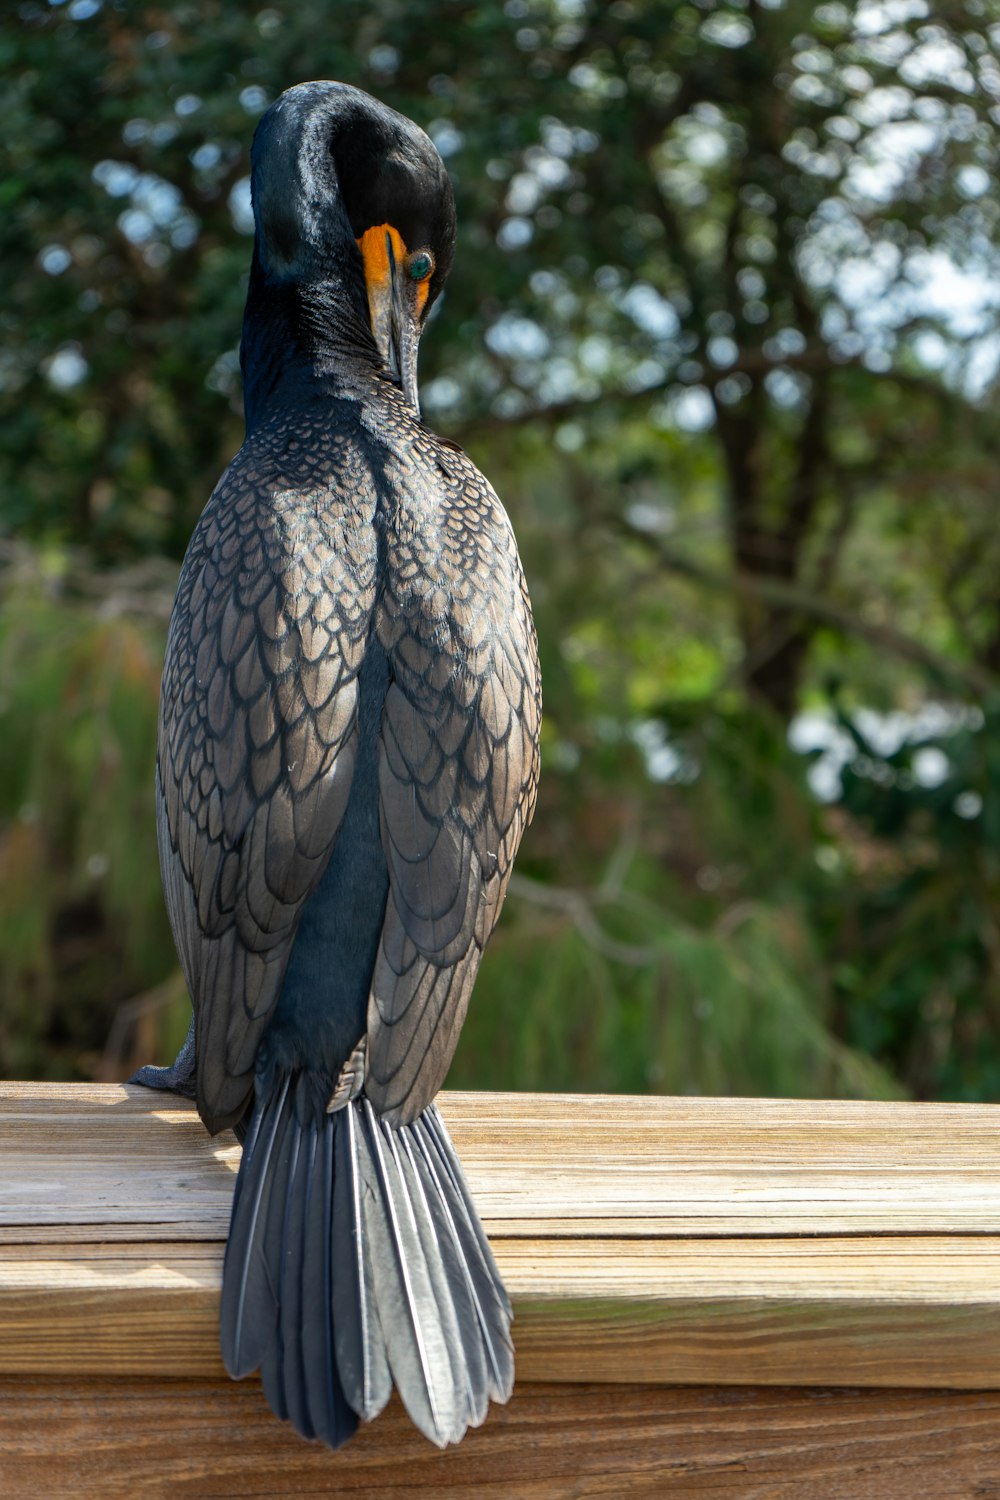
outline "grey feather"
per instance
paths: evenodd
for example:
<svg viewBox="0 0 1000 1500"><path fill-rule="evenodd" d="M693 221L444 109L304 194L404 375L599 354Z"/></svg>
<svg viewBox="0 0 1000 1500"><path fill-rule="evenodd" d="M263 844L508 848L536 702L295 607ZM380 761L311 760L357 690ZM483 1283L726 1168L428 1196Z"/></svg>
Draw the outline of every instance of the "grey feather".
<svg viewBox="0 0 1000 1500"><path fill-rule="evenodd" d="M378 1118L366 1099L343 1111L355 1115L351 1137L359 1159L361 1233L373 1279L377 1326L369 1331L370 1342L381 1333L392 1378L413 1421L438 1446L458 1440L467 1427L483 1421L490 1398L507 1400L513 1385L513 1353L509 1333L510 1309L491 1255L483 1252L485 1236L457 1175L449 1169L448 1150L422 1120L396 1130Z"/></svg>
<svg viewBox="0 0 1000 1500"><path fill-rule="evenodd" d="M311 1425L316 1435L334 1449L347 1440L356 1429L358 1419L345 1394L338 1370L331 1288L336 1286L339 1275L334 1239L337 1158L336 1143L344 1123L328 1116L317 1128L317 1148L310 1161L305 1212L306 1238L311 1251L303 1266L301 1305L301 1354Z"/></svg>
<svg viewBox="0 0 1000 1500"><path fill-rule="evenodd" d="M371 1238L362 1232L362 1193L366 1191L361 1175L357 1132L361 1128L358 1109L350 1107L343 1109L336 1137L336 1174L333 1219L333 1250L336 1273L333 1280L332 1301L338 1366L347 1399L362 1420L370 1420L384 1408L391 1394L392 1382L377 1310Z"/></svg>
<svg viewBox="0 0 1000 1500"><path fill-rule="evenodd" d="M440 1326L433 1321L434 1295L420 1240L412 1221L380 1122L366 1099L359 1113L363 1128L357 1134L363 1181L361 1232L370 1239L378 1316L392 1377L411 1419L424 1434L441 1447L448 1441L454 1424L455 1395L450 1362Z"/></svg>
<svg viewBox="0 0 1000 1500"><path fill-rule="evenodd" d="M416 1127L399 1133L400 1145L407 1158L429 1222L433 1223L456 1311L458 1329L467 1373L468 1413L470 1425L479 1425L487 1414L490 1394L498 1394L502 1386L502 1354L494 1347L495 1335L486 1317L455 1219L434 1163L421 1138L418 1121Z"/></svg>
<svg viewBox="0 0 1000 1500"><path fill-rule="evenodd" d="M336 1116L301 1123L301 1104L287 1077L273 1097L257 1103L238 1180L224 1271L220 1328L224 1361L230 1374L239 1377L260 1366L265 1395L273 1410L305 1437L320 1437L332 1447L340 1446L356 1429L357 1418L345 1399L337 1369L331 1307L334 1184Z"/></svg>
<svg viewBox="0 0 1000 1500"><path fill-rule="evenodd" d="M448 1202L458 1209L456 1219L463 1229L462 1237L468 1264L481 1268L477 1286L489 1294L484 1303L486 1311L494 1300L507 1323L506 1341L509 1346L509 1323L513 1317L512 1308L456 1152L436 1106L432 1104L417 1123L420 1131L431 1138L448 1188L444 1194ZM490 1318L491 1326L499 1326L500 1320L494 1316Z"/></svg>
<svg viewBox="0 0 1000 1500"><path fill-rule="evenodd" d="M288 1090L288 1079L284 1081L277 1106L267 1113L261 1108L251 1122L234 1197L229 1237L226 1250L220 1318L220 1337L224 1364L232 1377L239 1378L257 1368L276 1322L277 1308L257 1249L264 1232L275 1175L268 1170L283 1117L283 1108Z"/></svg>
<svg viewBox="0 0 1000 1500"><path fill-rule="evenodd" d="M451 1438L455 1442L469 1425L480 1425L488 1408L487 1368L480 1328L477 1324L474 1299L470 1294L471 1281L466 1272L457 1240L451 1233L445 1206L435 1199L427 1174L414 1146L412 1131L391 1131L389 1137L395 1163L406 1191L425 1255L451 1363L456 1402Z"/></svg>
<svg viewBox="0 0 1000 1500"><path fill-rule="evenodd" d="M289 1123L287 1135L287 1171L284 1204L272 1197L269 1222L271 1254L276 1256L278 1320L277 1332L262 1363L261 1374L266 1398L277 1414L290 1419L297 1430L308 1437L313 1435L303 1388L303 1364L301 1344L301 1317L304 1269L303 1218L306 1202L305 1182L299 1171L304 1152L303 1131L293 1116Z"/></svg>

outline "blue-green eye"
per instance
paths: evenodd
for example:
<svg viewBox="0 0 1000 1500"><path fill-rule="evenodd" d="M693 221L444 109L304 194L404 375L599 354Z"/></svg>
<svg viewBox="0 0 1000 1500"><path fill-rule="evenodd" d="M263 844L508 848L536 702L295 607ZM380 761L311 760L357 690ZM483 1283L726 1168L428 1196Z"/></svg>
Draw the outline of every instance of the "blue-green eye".
<svg viewBox="0 0 1000 1500"><path fill-rule="evenodd" d="M408 275L415 281L424 281L433 273L435 266L435 259L429 250L419 250L407 257L406 268Z"/></svg>

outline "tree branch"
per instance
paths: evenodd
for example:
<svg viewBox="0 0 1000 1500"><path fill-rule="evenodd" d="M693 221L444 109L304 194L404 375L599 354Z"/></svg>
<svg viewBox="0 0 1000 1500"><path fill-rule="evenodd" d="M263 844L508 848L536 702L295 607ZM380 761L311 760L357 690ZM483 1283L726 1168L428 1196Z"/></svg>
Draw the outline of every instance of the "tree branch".
<svg viewBox="0 0 1000 1500"><path fill-rule="evenodd" d="M851 610L796 584L769 576L717 570L677 551L657 536L638 530L621 517L606 514L604 518L609 525L652 550L663 567L703 587L736 597L743 595L804 616L845 636L857 638L921 667L933 675L979 695L995 692L1000 684L996 675L976 664L951 660L894 627L867 623Z"/></svg>

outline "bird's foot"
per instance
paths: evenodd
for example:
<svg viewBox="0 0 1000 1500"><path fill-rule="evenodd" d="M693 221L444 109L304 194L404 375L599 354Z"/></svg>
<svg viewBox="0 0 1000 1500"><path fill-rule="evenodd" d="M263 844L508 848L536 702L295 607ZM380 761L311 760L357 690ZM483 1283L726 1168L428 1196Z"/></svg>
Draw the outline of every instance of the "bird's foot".
<svg viewBox="0 0 1000 1500"><path fill-rule="evenodd" d="M326 1113L333 1113L343 1108L360 1094L364 1086L367 1038L363 1037L342 1067L333 1091L326 1107Z"/></svg>
<svg viewBox="0 0 1000 1500"><path fill-rule="evenodd" d="M174 1063L169 1066L146 1065L138 1070L129 1078L128 1082L163 1091L172 1091L190 1099L196 1098L196 1071L195 1022L193 1017L184 1043Z"/></svg>

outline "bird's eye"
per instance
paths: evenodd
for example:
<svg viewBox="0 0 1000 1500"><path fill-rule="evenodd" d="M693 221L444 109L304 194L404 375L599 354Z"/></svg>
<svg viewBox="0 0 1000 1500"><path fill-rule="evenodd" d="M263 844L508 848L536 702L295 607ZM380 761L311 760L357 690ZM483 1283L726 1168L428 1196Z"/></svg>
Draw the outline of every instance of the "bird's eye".
<svg viewBox="0 0 1000 1500"><path fill-rule="evenodd" d="M427 250L419 250L408 256L405 263L408 275L415 281L423 281L430 277L435 268L435 260L431 252Z"/></svg>

